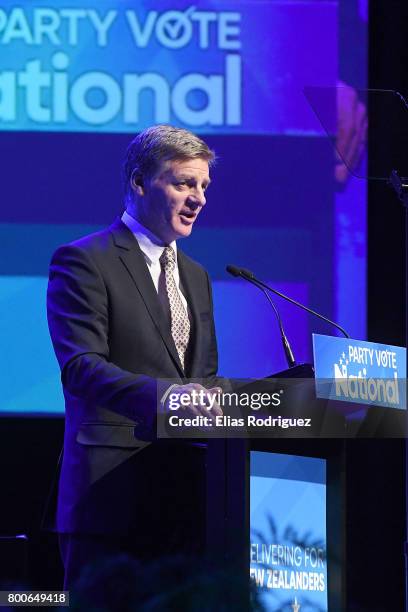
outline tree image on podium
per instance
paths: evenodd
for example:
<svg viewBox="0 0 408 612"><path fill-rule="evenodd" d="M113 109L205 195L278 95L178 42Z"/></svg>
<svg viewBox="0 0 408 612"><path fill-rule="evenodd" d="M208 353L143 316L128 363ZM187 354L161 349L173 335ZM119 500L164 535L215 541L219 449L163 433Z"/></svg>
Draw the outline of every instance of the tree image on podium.
<svg viewBox="0 0 408 612"><path fill-rule="evenodd" d="M323 612L328 611L327 579L326 492L326 463L324 459L253 451L251 455L250 490L250 576L260 592L260 599L268 612L299 610L303 612Z"/></svg>

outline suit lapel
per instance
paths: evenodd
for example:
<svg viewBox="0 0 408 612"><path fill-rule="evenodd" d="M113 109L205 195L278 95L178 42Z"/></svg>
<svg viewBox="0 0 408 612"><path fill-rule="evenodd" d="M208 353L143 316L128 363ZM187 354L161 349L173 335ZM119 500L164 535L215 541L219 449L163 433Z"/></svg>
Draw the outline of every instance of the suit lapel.
<svg viewBox="0 0 408 612"><path fill-rule="evenodd" d="M166 317L160 302L149 271L142 252L137 241L132 233L119 218L110 228L114 241L119 253L119 257L131 276L138 290L153 321L178 369L181 376L185 375L182 368Z"/></svg>
<svg viewBox="0 0 408 612"><path fill-rule="evenodd" d="M199 306L197 300L198 293L195 287L197 277L193 267L182 251L178 250L177 249L178 265L181 283L184 289L193 320L193 336L190 341L193 343L190 354L190 373L191 377L197 377L196 371L199 361L198 357L199 355L201 343L201 330L199 310Z"/></svg>

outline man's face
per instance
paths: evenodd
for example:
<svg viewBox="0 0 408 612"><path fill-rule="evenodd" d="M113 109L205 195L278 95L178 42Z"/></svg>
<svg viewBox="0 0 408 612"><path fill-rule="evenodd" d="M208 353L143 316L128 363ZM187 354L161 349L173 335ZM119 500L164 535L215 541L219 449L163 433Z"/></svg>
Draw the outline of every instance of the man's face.
<svg viewBox="0 0 408 612"><path fill-rule="evenodd" d="M138 220L167 244L179 238L190 236L195 220L206 202L205 192L210 182L208 161L198 158L184 160L170 160L163 162L153 177L144 180L142 185L138 189L137 215Z"/></svg>

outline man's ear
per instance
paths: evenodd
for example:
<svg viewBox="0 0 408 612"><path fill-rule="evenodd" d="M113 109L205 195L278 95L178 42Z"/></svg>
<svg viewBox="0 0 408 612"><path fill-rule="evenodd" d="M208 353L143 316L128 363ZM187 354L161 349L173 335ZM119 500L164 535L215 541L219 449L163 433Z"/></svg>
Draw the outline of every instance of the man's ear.
<svg viewBox="0 0 408 612"><path fill-rule="evenodd" d="M136 192L137 195L142 196L144 195L144 188L143 179L141 175L137 169L134 169L132 173L130 181L132 189Z"/></svg>

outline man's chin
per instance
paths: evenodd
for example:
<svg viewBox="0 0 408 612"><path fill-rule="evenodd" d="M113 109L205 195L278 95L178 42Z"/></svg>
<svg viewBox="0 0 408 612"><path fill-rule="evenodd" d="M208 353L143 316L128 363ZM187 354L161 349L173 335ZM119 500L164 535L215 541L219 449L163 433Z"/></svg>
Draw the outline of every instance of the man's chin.
<svg viewBox="0 0 408 612"><path fill-rule="evenodd" d="M178 227L174 229L174 233L177 234L177 238L184 238L189 236L192 232L192 224L190 225L178 225Z"/></svg>

